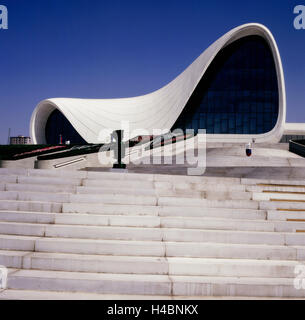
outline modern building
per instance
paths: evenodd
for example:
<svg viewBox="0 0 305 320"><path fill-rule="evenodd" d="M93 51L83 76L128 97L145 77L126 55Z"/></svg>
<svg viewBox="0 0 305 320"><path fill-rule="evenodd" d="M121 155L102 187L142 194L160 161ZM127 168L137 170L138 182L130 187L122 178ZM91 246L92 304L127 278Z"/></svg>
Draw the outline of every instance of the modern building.
<svg viewBox="0 0 305 320"><path fill-rule="evenodd" d="M27 137L20 135L16 137L10 137L10 144L13 145L20 145L31 144L31 138L29 137Z"/></svg>
<svg viewBox="0 0 305 320"><path fill-rule="evenodd" d="M275 39L271 33L265 26L255 23L250 23L238 27L230 31L220 38L207 49L183 72L166 86L152 93L139 97L119 99L83 99L57 98L44 100L38 104L32 115L30 127L31 135L34 143L57 143L61 134L64 141L68 140L72 143L100 143L99 134L102 129L109 129L114 130L121 129L121 121L129 121L130 131L138 128L138 133L143 129L151 133L155 129L173 129L177 128L186 129L206 129L208 141L235 142L247 142L254 139L258 142L279 142L285 133L286 105L286 98L284 76L280 54Z"/></svg>

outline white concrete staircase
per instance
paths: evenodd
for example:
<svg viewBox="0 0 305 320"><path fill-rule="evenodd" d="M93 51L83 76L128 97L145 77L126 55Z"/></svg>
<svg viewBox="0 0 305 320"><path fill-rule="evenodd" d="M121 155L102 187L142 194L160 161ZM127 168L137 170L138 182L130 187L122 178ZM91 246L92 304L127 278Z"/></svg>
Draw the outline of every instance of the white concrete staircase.
<svg viewBox="0 0 305 320"><path fill-rule="evenodd" d="M8 169L0 169L0 264L9 268L8 288L0 293L0 298L16 298L20 299L56 297L91 298L123 297L132 298L147 297L172 298L187 297L191 298L228 297L305 298L305 290L294 289L295 266L305 263L305 182L301 181L180 176L102 172Z"/></svg>

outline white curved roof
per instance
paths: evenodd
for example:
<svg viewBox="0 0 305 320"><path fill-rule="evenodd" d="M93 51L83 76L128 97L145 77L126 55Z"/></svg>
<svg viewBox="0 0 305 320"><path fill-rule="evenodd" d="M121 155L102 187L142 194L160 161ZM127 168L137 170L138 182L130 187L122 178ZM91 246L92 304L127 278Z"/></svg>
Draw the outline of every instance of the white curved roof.
<svg viewBox="0 0 305 320"><path fill-rule="evenodd" d="M249 35L259 35L266 39L269 44L273 54L277 70L280 99L278 122L272 131L264 134L247 136L248 135L207 135L214 140L229 140L248 141L253 137L260 141L278 141L282 136L286 113L286 103L284 77L280 55L275 41L270 31L262 24L251 23L234 28L216 41L207 49L181 74L166 86L152 93L134 98L112 99L87 99L57 98L44 100L38 104L32 115L30 127L30 133L34 143L45 143L45 126L50 113L56 108L62 112L81 136L89 143L100 143L99 136L100 131L107 128L116 129L121 129L121 121L129 121L130 131L143 128L151 133L153 129L170 129L176 121L202 77L212 61L220 50L234 41Z"/></svg>

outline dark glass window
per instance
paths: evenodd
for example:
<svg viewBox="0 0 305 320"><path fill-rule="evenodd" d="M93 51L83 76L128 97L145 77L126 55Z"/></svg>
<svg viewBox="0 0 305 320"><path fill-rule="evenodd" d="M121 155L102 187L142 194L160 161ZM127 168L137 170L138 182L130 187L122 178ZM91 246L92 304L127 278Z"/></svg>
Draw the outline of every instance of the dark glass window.
<svg viewBox="0 0 305 320"><path fill-rule="evenodd" d="M184 129L206 129L208 134L259 134L267 132L273 129L277 121L279 109L279 96L276 69L272 53L267 42L261 36L248 36L236 41L221 50L211 64L192 95L183 111L177 120L172 129L179 128Z"/></svg>
<svg viewBox="0 0 305 320"><path fill-rule="evenodd" d="M63 143L69 140L71 144L88 144L78 133L71 124L66 118L59 110L55 109L50 115L47 121L45 129L46 140L47 144L60 144L60 135L62 135L62 139Z"/></svg>

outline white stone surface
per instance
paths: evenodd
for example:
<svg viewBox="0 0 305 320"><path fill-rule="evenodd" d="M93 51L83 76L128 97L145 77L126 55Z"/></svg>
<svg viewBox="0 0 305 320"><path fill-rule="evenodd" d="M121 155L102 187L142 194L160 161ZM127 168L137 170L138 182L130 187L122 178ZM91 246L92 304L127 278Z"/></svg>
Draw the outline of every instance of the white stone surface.
<svg viewBox="0 0 305 320"><path fill-rule="evenodd" d="M305 188L303 181L283 180L277 184L271 179L251 179L171 176L151 174L127 174L107 173L95 173L67 174L62 173L58 176L51 171L41 171L19 170L0 170L0 177L17 175L21 183L5 182L0 184L4 186L0 193L0 263L10 268L9 289L0 293L0 300L11 297L26 298L20 292L25 290L35 297L45 289L44 297L60 295L63 299L76 292L75 299L96 293L95 298L100 299L117 296L136 297L143 295L165 299L176 297L272 297L304 297L301 293L293 288L294 267L305 262L305 235L297 230L305 230L305 209L301 194L291 193L296 189ZM121 187L124 183L132 185L127 192ZM278 194L281 201L270 201ZM104 178L108 186L102 186ZM280 211L281 207L290 211ZM289 201L291 194L296 196ZM184 197L184 191L190 192ZM137 189L142 191L135 194Z"/></svg>

